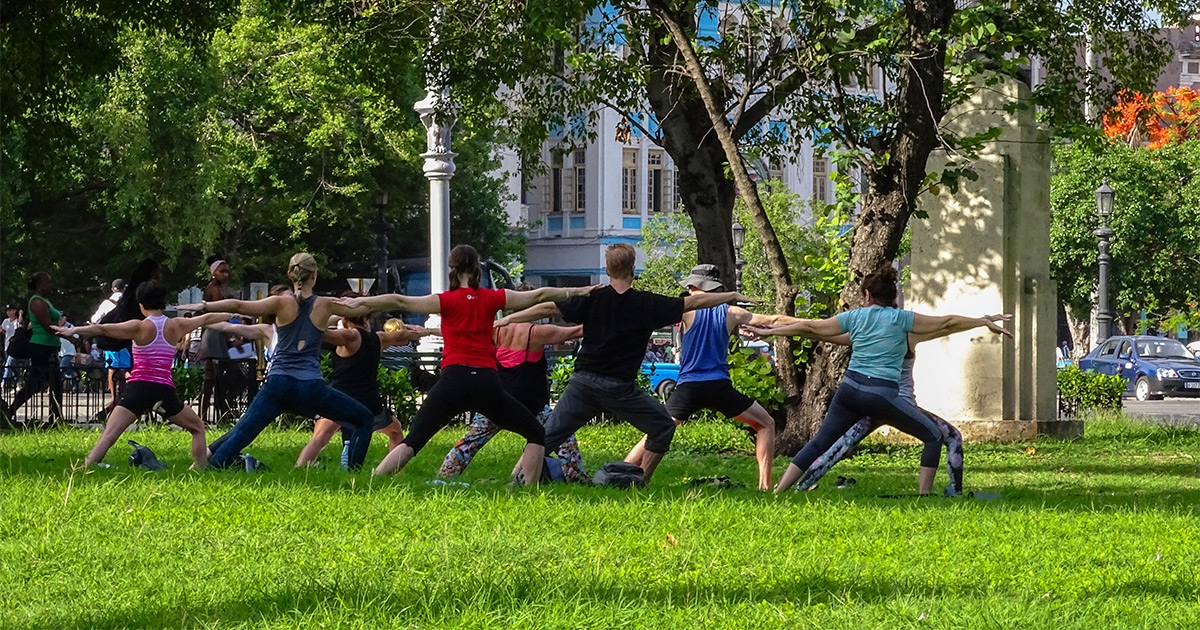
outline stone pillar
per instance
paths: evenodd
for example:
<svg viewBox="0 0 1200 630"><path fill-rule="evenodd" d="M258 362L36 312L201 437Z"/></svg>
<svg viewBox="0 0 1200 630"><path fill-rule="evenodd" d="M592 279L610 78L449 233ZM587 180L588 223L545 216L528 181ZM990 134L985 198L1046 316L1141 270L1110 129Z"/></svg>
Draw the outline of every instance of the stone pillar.
<svg viewBox="0 0 1200 630"><path fill-rule="evenodd" d="M1017 338L1012 342L981 329L922 343L918 348L914 373L918 403L959 427L967 439L1016 440L1047 434L1066 438L1082 436L1082 422L1058 421L1056 401L1056 287L1049 274L1050 154L1048 133L1038 127L1031 110L1005 112L1005 105L1029 99L1028 86L1017 81L1009 80L986 88L947 116L948 131L964 137L998 126L1004 133L984 149L974 167L978 180L963 180L956 194L944 189L919 201L930 217L912 220L911 282L905 294L905 307L921 313L979 315L1011 312L1015 317L1008 325ZM929 170L940 170L947 156L934 154Z"/></svg>

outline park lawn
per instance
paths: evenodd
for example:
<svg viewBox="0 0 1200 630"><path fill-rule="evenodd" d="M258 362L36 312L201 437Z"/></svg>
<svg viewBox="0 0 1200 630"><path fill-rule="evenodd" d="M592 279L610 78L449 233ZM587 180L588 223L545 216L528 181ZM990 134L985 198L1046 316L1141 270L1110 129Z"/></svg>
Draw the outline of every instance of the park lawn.
<svg viewBox="0 0 1200 630"><path fill-rule="evenodd" d="M84 472L72 467L98 436L82 431L0 435L0 627L37 629L133 627L322 628L1200 628L1200 431L1138 425L1120 420L1091 423L1084 441L967 446L967 487L995 499L883 498L914 491L917 449L868 443L865 454L842 464L813 492L776 497L754 490L755 469L743 432L722 423L683 426L651 489L631 491L558 485L508 491L503 485L521 444L511 435L496 439L464 476L470 488L428 486L458 430L443 431L400 477L381 479L336 471L336 448L327 449L321 470L292 471L289 465L308 436L296 431L268 431L249 450L272 466L270 473L189 472L185 436L156 428L134 434L174 467L160 474L128 470L124 443L108 455L113 469ZM597 426L579 434L588 464L619 458L636 437L629 427ZM727 489L688 486L687 478L726 474L746 487ZM831 477L855 476L858 485L838 491ZM368 462L381 459L385 447L378 436ZM733 444L744 452L716 454Z"/></svg>

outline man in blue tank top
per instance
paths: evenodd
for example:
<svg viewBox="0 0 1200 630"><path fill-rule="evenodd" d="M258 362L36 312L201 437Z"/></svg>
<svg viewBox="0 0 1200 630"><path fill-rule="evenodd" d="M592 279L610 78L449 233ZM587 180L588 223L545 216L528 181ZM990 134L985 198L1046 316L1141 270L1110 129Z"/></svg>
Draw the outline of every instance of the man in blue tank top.
<svg viewBox="0 0 1200 630"><path fill-rule="evenodd" d="M768 490L772 487L771 465L774 457L775 421L761 405L733 387L728 362L731 336L742 325L761 325L774 323L774 316L753 314L737 306L721 305L685 313L682 320L682 341L679 355L680 371L677 384L665 405L677 425L701 410L710 409L749 425L755 432L756 457L759 469L759 489ZM724 291L718 269L709 263L696 266L680 283L692 295L713 291ZM645 443L644 438L627 456L626 461L640 465Z"/></svg>

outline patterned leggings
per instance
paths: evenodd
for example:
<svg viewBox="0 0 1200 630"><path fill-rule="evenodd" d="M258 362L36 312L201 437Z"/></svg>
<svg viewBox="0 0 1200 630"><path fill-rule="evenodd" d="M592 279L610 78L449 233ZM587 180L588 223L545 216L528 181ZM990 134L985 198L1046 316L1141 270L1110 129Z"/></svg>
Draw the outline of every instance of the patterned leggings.
<svg viewBox="0 0 1200 630"><path fill-rule="evenodd" d="M466 433L447 454L437 476L444 478L456 476L465 471L475 456L501 429L484 415L475 413ZM555 451L562 465L566 482L586 481L587 478L576 438L572 435ZM551 412L550 406L546 406L537 416L538 422L544 425Z"/></svg>
<svg viewBox="0 0 1200 630"><path fill-rule="evenodd" d="M845 458L854 447L879 426L869 418L864 418L855 424L807 469L797 488L801 490L811 490L823 476L839 461ZM924 413L936 423L940 430L946 446L946 462L951 482L946 490L946 494L952 496L962 495L963 458L962 437L960 432L948 422L936 415L921 409Z"/></svg>

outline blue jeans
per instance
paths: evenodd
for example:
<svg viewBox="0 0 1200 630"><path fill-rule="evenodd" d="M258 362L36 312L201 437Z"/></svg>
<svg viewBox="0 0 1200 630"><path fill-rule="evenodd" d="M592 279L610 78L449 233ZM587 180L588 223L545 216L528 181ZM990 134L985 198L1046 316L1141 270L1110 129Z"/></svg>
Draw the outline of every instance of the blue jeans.
<svg viewBox="0 0 1200 630"><path fill-rule="evenodd" d="M322 380L300 380L282 375L270 375L243 416L232 429L211 444L210 466L220 468L240 464L239 457L242 451L272 422L283 412L290 412L309 417L317 415L354 427L350 440L349 465L352 470L360 469L365 459L373 428L373 416L367 408L349 396L329 386Z"/></svg>

